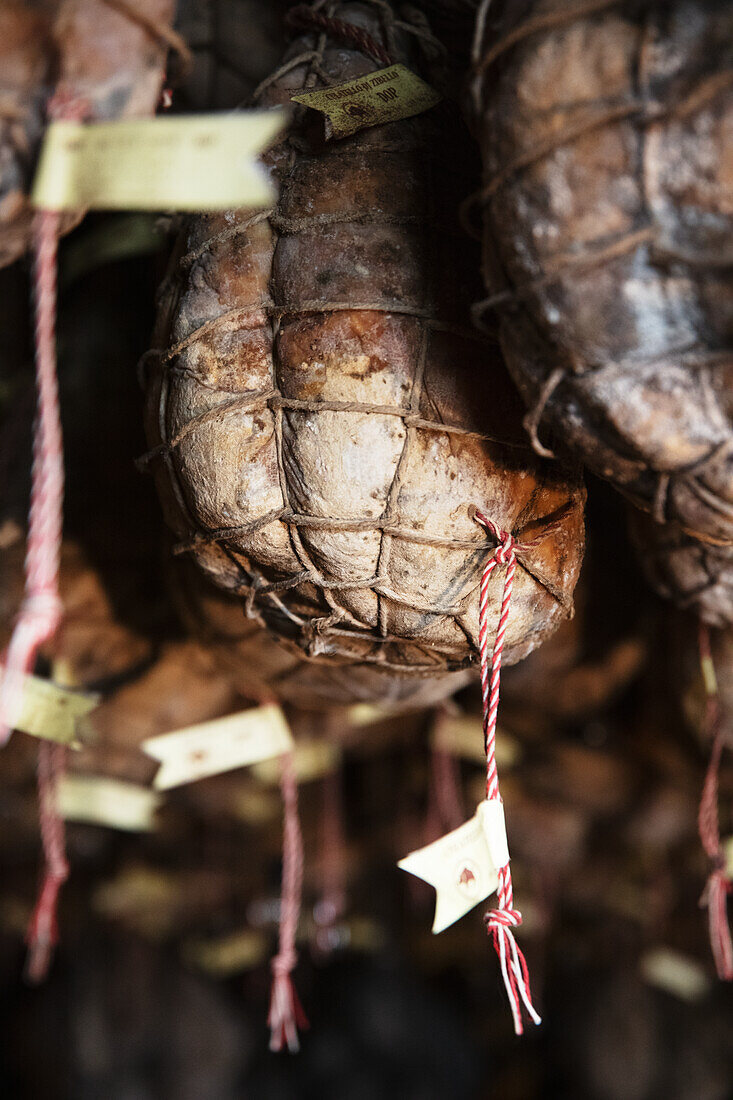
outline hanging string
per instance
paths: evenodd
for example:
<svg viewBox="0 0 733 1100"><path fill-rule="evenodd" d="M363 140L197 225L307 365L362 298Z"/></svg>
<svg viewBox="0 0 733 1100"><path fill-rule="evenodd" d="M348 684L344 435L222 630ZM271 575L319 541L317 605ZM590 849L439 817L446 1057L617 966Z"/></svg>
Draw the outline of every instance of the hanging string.
<svg viewBox="0 0 733 1100"><path fill-rule="evenodd" d="M37 416L34 431L32 482L25 569L26 576L25 595L6 654L0 694L0 746L6 742L17 720L22 700L24 676L33 670L39 649L54 637L63 614L58 582L63 513L64 473L56 362L57 251L61 217L57 211L42 210L37 213L34 228L35 349L37 397ZM57 784L66 764L64 747L41 741L38 757L39 818L45 865L40 893L27 935L29 947L28 976L35 982L45 978L57 935L56 908L60 887L68 876L64 824L56 809ZM60 88L48 103L48 118L81 121L89 112L84 101Z"/></svg>
<svg viewBox="0 0 733 1100"><path fill-rule="evenodd" d="M719 771L723 748L722 717L717 682L711 649L709 628L701 622L699 628L699 655L706 693L705 729L712 741L712 745L698 813L698 829L703 848L713 865L700 903L708 909L709 932L712 952L718 976L722 980L733 981L733 946L727 912L727 897L733 887L726 869L726 862L720 839L718 808Z"/></svg>
<svg viewBox="0 0 733 1100"><path fill-rule="evenodd" d="M279 949L271 964L273 975L268 1023L271 1030L270 1049L278 1052L286 1045L291 1054L299 1050L298 1029L306 1028L308 1023L293 984L292 973L297 962L296 939L300 913L303 873L303 843L298 812L298 788L293 753L289 752L281 758L281 790L284 808L284 823L281 902L279 930Z"/></svg>
<svg viewBox="0 0 733 1100"><path fill-rule="evenodd" d="M64 746L43 741L39 746L37 767L40 827L45 861L41 890L27 931L28 954L26 973L29 980L35 984L44 980L47 974L53 950L58 940L57 918L56 914L59 891L69 872L65 848L65 825L56 808L57 784L65 769L66 750Z"/></svg>
<svg viewBox="0 0 733 1100"><path fill-rule="evenodd" d="M483 726L487 765L486 800L501 800L496 762L495 745L502 656L510 607L517 552L528 549L540 539L524 544L517 543L511 534L499 528L477 509L474 517L496 539L498 546L484 567L480 587L479 612L479 644L483 710ZM516 943L512 929L522 924L521 914L514 906L511 871L509 863L498 869L497 907L486 914L484 920L497 952L514 1022L515 1034L523 1034L522 1005L534 1023L539 1024L541 1020L532 1003L528 970L523 953ZM490 661L489 646L488 598L491 575L498 566L506 568L499 620ZM550 529L546 529L540 537L544 538Z"/></svg>

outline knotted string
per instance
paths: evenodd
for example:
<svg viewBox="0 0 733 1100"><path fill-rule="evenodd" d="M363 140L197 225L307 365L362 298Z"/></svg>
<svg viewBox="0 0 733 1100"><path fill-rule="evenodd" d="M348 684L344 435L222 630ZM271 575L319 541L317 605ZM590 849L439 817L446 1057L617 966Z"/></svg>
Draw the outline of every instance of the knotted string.
<svg viewBox="0 0 733 1100"><path fill-rule="evenodd" d="M487 764L486 799L501 801L495 751L496 730L502 657L516 566L516 552L530 548L536 543L519 544L510 533L500 529L477 509L474 516L497 540L498 546L484 567L480 587L479 612L479 644L483 710L483 726ZM532 1003L528 970L523 953L516 943L512 929L522 924L521 913L514 908L511 871L509 863L498 869L497 907L485 914L484 920L497 952L513 1018L515 1034L523 1034L522 1003L535 1025L542 1022ZM497 566L506 568L499 621L494 641L492 656L489 664L488 592L491 575ZM545 529L541 537L545 537L549 529Z"/></svg>
<svg viewBox="0 0 733 1100"><path fill-rule="evenodd" d="M308 1023L292 982L292 972L297 962L296 937L300 913L303 872L303 844L298 811L298 789L293 755L291 751L281 758L281 790L284 808L284 824L281 901L279 932L279 949L271 964L273 975L268 1023L271 1030L270 1049L278 1052L286 1045L291 1054L299 1050L298 1029L306 1028Z"/></svg>
<svg viewBox="0 0 733 1100"><path fill-rule="evenodd" d="M699 652L706 692L705 728L712 740L712 746L698 813L698 826L701 842L712 866L701 901L708 910L709 932L712 952L718 976L722 980L733 981L733 946L727 912L727 897L733 888L726 866L720 839L718 811L718 776L723 748L722 719L717 683L711 650L709 628L700 622L699 633Z"/></svg>
<svg viewBox="0 0 733 1100"><path fill-rule="evenodd" d="M33 671L39 648L54 637L63 614L58 584L63 515L64 470L56 362L57 254L61 217L58 211L39 210L34 223L35 354L37 397L37 416L34 431L32 483L25 568L26 576L25 594L5 658L0 695L0 745L5 744L19 717L25 675ZM27 974L35 982L45 978L56 937L56 908L59 890L68 875L64 826L56 808L56 788L65 764L65 750L60 746L44 742L39 747L38 766L39 818L45 865L40 895L28 930L29 957ZM49 119L81 120L89 111L84 101L60 88L47 105Z"/></svg>

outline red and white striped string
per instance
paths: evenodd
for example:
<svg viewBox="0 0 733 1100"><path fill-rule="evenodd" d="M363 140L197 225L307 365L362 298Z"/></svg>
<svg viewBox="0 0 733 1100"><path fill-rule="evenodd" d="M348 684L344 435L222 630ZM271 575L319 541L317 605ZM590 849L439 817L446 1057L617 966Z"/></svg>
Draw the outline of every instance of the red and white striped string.
<svg viewBox="0 0 733 1100"><path fill-rule="evenodd" d="M502 658L516 567L516 553L531 547L535 543L518 544L511 534L499 528L477 509L474 517L496 539L498 546L484 567L480 585L479 614L479 644L483 710L483 725L487 765L486 800L501 800L496 761L495 747ZM532 1003L528 970L524 956L517 944L512 929L522 924L521 914L514 906L511 871L509 863L498 869L497 907L486 914L484 919L498 955L513 1018L515 1034L523 1034L522 1005L535 1025L542 1022ZM505 567L505 572L500 614L491 656L489 660L489 641L490 631L488 619L489 585L492 574L497 567ZM543 539L549 531L549 527L542 534Z"/></svg>
<svg viewBox="0 0 733 1100"><path fill-rule="evenodd" d="M271 1030L270 1049L279 1052L285 1045L292 1054L299 1050L298 1029L306 1028L308 1023L293 984L292 972L297 962L296 939L301 906L304 854L298 810L298 786L293 753L289 752L281 758L281 788L284 810L283 861L278 953L273 959L271 965L273 975L268 1023Z"/></svg>
<svg viewBox="0 0 733 1100"><path fill-rule="evenodd" d="M63 614L58 584L63 517L64 472L56 361L57 250L60 227L60 213L44 209L37 213L34 228L35 354L37 397L37 416L34 431L33 468L25 569L26 575L25 595L4 660L0 699L0 745L5 744L19 717L25 675L32 672L40 648L54 637ZM28 974L36 982L45 977L56 937L56 907L59 890L68 875L64 825L56 810L56 788L65 763L64 747L41 741L38 758L39 818L45 865L41 890L28 932L29 953ZM48 104L49 119L81 120L88 112L87 106L78 98L60 89Z"/></svg>
<svg viewBox="0 0 733 1100"><path fill-rule="evenodd" d="M727 912L727 899L733 888L733 884L727 872L724 854L721 846L718 811L718 781L723 745L722 718L708 627L700 622L699 633L699 652L706 692L706 708L705 727L713 742L698 813L698 828L702 844L712 866L701 902L708 910L709 932L712 952L718 976L722 980L733 981L733 946Z"/></svg>

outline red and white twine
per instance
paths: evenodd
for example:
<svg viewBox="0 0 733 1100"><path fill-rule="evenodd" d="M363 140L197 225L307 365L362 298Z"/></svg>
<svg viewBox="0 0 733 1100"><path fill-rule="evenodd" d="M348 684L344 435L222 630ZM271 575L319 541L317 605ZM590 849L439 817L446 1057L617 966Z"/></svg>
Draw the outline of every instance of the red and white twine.
<svg viewBox="0 0 733 1100"><path fill-rule="evenodd" d="M531 548L537 540L523 544L518 543L511 534L499 528L477 509L474 517L496 539L498 546L484 567L480 585L479 614L479 645L483 708L483 725L487 764L486 799L501 801L495 752L496 730L500 688L501 665L516 566L516 552ZM517 944L512 929L522 924L521 914L514 906L511 871L509 863L498 869L497 907L485 915L487 930L492 936L512 1011L515 1033L523 1034L522 1005L534 1023L539 1024L541 1020L532 1003L528 970L524 956ZM489 662L489 624L488 620L489 584L493 571L500 566L506 567L499 621ZM547 527L541 537L549 533Z"/></svg>
<svg viewBox="0 0 733 1100"><path fill-rule="evenodd" d="M32 672L40 647L53 638L63 615L58 582L63 516L64 470L56 361L57 252L61 217L57 211L42 210L37 213L34 228L35 352L37 395L37 416L34 433L32 482L25 569L26 573L25 595L5 657L0 694L0 745L5 744L19 717L26 674ZM37 982L45 976L56 935L56 907L59 890L68 875L64 825L56 810L56 788L66 760L64 747L44 742L39 746L38 767L39 812L45 867L39 898L28 931L29 954L28 975ZM60 89L47 106L50 119L80 120L89 112L85 104L78 98Z"/></svg>
<svg viewBox="0 0 733 1100"><path fill-rule="evenodd" d="M284 827L281 901L279 929L279 949L271 964L273 978L268 1023L271 1030L270 1049L279 1052L285 1045L292 1054L299 1050L298 1029L306 1028L308 1023L292 982L292 972L297 962L296 938L300 914L304 862L303 843L298 812L298 789L293 753L289 752L281 758L281 788L284 810Z"/></svg>

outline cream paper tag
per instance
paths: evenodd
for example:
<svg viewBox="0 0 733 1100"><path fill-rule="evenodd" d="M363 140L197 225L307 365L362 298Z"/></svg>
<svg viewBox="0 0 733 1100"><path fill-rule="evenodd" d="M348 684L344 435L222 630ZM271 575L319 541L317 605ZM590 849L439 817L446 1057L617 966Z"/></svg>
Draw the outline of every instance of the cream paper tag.
<svg viewBox="0 0 733 1100"><path fill-rule="evenodd" d="M213 976L220 978L243 972L255 968L266 958L270 942L263 932L251 929L243 929L229 935L209 940L191 940L184 944L183 954L186 961Z"/></svg>
<svg viewBox="0 0 733 1100"><path fill-rule="evenodd" d="M13 728L36 737L66 745L73 748L81 748L76 724L95 708L99 701L98 696L68 690L50 681L31 675L24 675L19 708L8 724Z"/></svg>
<svg viewBox="0 0 733 1100"><path fill-rule="evenodd" d="M230 113L92 123L54 121L47 127L32 192L34 206L51 210L101 209L211 211L245 207L267 207L274 201L275 193L266 171L255 159L283 130L289 115L286 109L272 109Z"/></svg>
<svg viewBox="0 0 733 1100"><path fill-rule="evenodd" d="M715 666L711 656L706 656L701 659L701 672L706 693L710 696L716 696L718 692L718 687Z"/></svg>
<svg viewBox="0 0 733 1100"><path fill-rule="evenodd" d="M162 763L152 785L158 790L164 790L285 754L293 748L292 735L281 709L274 705L266 705L149 739L142 743L143 752Z"/></svg>
<svg viewBox="0 0 733 1100"><path fill-rule="evenodd" d="M482 719L477 716L459 714L440 717L435 723L432 736L432 744L435 748L477 764L486 765ZM519 745L514 738L498 729L495 749L497 765L500 769L516 764L521 754Z"/></svg>
<svg viewBox="0 0 733 1100"><path fill-rule="evenodd" d="M345 717L348 725L357 728L381 723L394 717L398 712L389 708L374 704L365 703L353 704L346 709Z"/></svg>
<svg viewBox="0 0 733 1100"><path fill-rule="evenodd" d="M298 783L310 782L333 772L338 765L340 758L340 748L328 739L313 739L311 740L299 740L294 743L294 767ZM259 781L267 785L276 785L280 783L281 770L279 760L267 759L253 767L252 774Z"/></svg>
<svg viewBox="0 0 733 1100"><path fill-rule="evenodd" d="M395 121L422 113L436 105L443 98L438 92L400 63L342 84L292 96L293 101L325 115L326 138L343 138L362 129Z"/></svg>
<svg viewBox="0 0 733 1100"><path fill-rule="evenodd" d="M436 889L436 907L432 931L435 935L447 928L495 891L498 885L498 870L509 862L503 804L498 800L483 800L478 806L475 815L460 827L434 842L409 854L398 863L399 867L423 879Z"/></svg>
<svg viewBox="0 0 733 1100"><path fill-rule="evenodd" d="M152 831L155 827L154 814L160 803L160 796L150 789L107 777L69 773L60 778L57 789L57 810L64 819L73 821L105 826L125 831L140 832Z"/></svg>
<svg viewBox="0 0 733 1100"><path fill-rule="evenodd" d="M659 947L645 953L640 962L641 976L648 984L660 989L684 1001L694 1003L703 999L710 989L711 983L705 971L698 961L672 949Z"/></svg>

